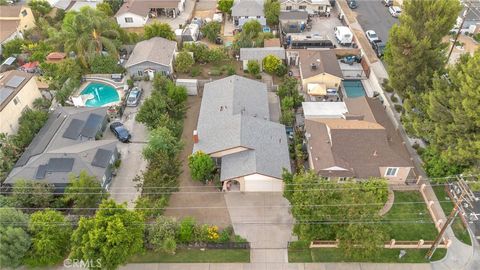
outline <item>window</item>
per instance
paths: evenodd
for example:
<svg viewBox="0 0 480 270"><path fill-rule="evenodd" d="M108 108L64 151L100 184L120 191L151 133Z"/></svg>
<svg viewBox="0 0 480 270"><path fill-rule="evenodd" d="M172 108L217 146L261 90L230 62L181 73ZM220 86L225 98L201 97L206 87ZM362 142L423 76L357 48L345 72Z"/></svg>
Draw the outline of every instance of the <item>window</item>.
<svg viewBox="0 0 480 270"><path fill-rule="evenodd" d="M262 18L260 17L262 16L257 16L258 19Z"/></svg>
<svg viewBox="0 0 480 270"><path fill-rule="evenodd" d="M385 175L386 176L396 176L398 171L398 168L387 168Z"/></svg>
<svg viewBox="0 0 480 270"><path fill-rule="evenodd" d="M292 6L287 6L286 9L287 10L289 11L292 10Z"/></svg>
<svg viewBox="0 0 480 270"><path fill-rule="evenodd" d="M125 22L128 23L133 23L133 18L131 17L125 17Z"/></svg>
<svg viewBox="0 0 480 270"><path fill-rule="evenodd" d="M16 105L20 103L20 101L18 97L17 98L16 96L13 100L15 106Z"/></svg>
<svg viewBox="0 0 480 270"><path fill-rule="evenodd" d="M301 10L305 10L306 8L306 6L299 6L300 11Z"/></svg>
<svg viewBox="0 0 480 270"><path fill-rule="evenodd" d="M28 14L26 10L23 10L21 13L23 17L27 16L27 14Z"/></svg>
<svg viewBox="0 0 480 270"><path fill-rule="evenodd" d="M246 19L250 18L248 16L244 16L245 20Z"/></svg>
<svg viewBox="0 0 480 270"><path fill-rule="evenodd" d="M143 76L143 71L139 70L138 73L139 76Z"/></svg>
<svg viewBox="0 0 480 270"><path fill-rule="evenodd" d="M338 180L340 182L344 182L348 180L348 178L346 177L339 177Z"/></svg>

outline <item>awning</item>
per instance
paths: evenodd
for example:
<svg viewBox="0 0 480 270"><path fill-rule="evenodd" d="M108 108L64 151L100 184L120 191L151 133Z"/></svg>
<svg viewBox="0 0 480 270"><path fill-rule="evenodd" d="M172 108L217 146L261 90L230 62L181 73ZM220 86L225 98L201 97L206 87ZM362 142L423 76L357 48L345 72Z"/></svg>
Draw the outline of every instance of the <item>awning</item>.
<svg viewBox="0 0 480 270"><path fill-rule="evenodd" d="M307 92L309 95L316 96L323 96L327 94L326 87L326 85L322 83L308 83L307 86Z"/></svg>

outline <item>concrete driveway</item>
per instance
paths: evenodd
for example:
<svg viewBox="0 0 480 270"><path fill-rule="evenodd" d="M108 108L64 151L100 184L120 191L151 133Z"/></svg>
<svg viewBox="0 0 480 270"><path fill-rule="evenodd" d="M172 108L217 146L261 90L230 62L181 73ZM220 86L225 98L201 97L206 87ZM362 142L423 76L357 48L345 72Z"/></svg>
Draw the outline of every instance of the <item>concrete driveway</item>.
<svg viewBox="0 0 480 270"><path fill-rule="evenodd" d="M235 233L247 239L251 245L251 262L288 262L288 257L287 248L288 242L294 240L292 234L293 218L289 211L289 202L283 197L282 193L256 192L250 192L248 193L240 192L225 193L225 199Z"/></svg>
<svg viewBox="0 0 480 270"><path fill-rule="evenodd" d="M121 164L117 173L117 176L114 177L108 189L112 198L118 203L127 202L128 207L134 207L134 202L139 196L141 191L136 188L137 183L132 181L136 175L146 168L147 162L142 156L142 151L148 136L147 128L142 124L135 121L135 116L139 109L140 105L136 107L127 107L122 118L118 120L122 122L132 135L131 143L127 143L127 144L119 142L117 145L119 151L121 155ZM151 83L142 81L139 86L143 88L142 102L146 97L150 96L151 90ZM104 135L105 138L116 139L108 127Z"/></svg>

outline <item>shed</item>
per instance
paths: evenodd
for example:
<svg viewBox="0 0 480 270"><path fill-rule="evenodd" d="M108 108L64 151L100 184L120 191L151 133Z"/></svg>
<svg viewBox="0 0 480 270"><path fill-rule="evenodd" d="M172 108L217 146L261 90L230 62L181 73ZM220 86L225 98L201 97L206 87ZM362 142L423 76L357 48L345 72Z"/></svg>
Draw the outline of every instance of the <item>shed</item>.
<svg viewBox="0 0 480 270"><path fill-rule="evenodd" d="M187 90L187 94L193 96L199 95L198 94L198 80L196 79L177 79L176 81L176 85L179 86L184 86Z"/></svg>

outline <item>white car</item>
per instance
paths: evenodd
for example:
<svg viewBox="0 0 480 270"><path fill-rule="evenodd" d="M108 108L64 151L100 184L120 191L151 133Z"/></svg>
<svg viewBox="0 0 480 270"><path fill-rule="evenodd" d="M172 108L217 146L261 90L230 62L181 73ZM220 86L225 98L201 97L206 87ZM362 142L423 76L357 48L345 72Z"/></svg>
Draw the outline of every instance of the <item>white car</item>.
<svg viewBox="0 0 480 270"><path fill-rule="evenodd" d="M375 41L379 40L378 36L374 30L367 30L365 33L368 40L372 45Z"/></svg>
<svg viewBox="0 0 480 270"><path fill-rule="evenodd" d="M390 13L393 17L397 18L401 15L402 9L398 6L390 6L388 9Z"/></svg>

